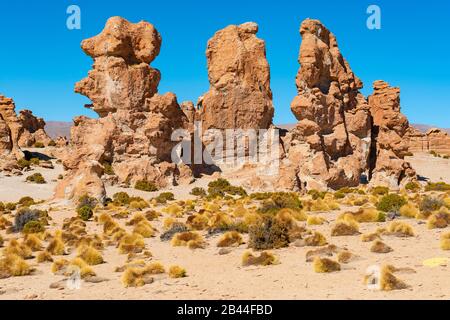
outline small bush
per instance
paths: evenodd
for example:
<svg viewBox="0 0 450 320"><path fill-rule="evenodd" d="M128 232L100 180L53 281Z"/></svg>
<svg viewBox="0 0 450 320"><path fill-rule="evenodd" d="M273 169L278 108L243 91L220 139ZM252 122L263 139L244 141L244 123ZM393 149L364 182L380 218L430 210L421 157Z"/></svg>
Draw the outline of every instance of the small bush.
<svg viewBox="0 0 450 320"><path fill-rule="evenodd" d="M179 233L183 233L188 231L188 228L182 223L176 222L172 222L169 229L160 236L161 241L171 241L175 234Z"/></svg>
<svg viewBox="0 0 450 320"><path fill-rule="evenodd" d="M380 186L376 186L378 187L374 187L371 192L373 196L381 196L389 194L389 189L388 187Z"/></svg>
<svg viewBox="0 0 450 320"><path fill-rule="evenodd" d="M154 233L154 231L152 227L148 221L142 221L135 225L135 226L133 230L134 233L139 234L145 238L148 238L153 237Z"/></svg>
<svg viewBox="0 0 450 320"><path fill-rule="evenodd" d="M337 259L339 263L347 264L348 263L355 257L352 253L346 250L339 252L337 256Z"/></svg>
<svg viewBox="0 0 450 320"><path fill-rule="evenodd" d="M91 207L86 205L77 209L77 211L78 217L84 221L89 221L93 216L93 211Z"/></svg>
<svg viewBox="0 0 450 320"><path fill-rule="evenodd" d="M113 195L113 201L115 205L121 206L125 206L129 204L130 202L130 196L125 192L118 192Z"/></svg>
<svg viewBox="0 0 450 320"><path fill-rule="evenodd" d="M406 223L405 222L397 221L392 221L388 228L388 232L395 235L399 237L413 237L414 235L414 231L412 227Z"/></svg>
<svg viewBox="0 0 450 320"><path fill-rule="evenodd" d="M393 249L380 240L375 240L372 245L370 249L371 252L376 253L384 253L382 254L388 253L393 251Z"/></svg>
<svg viewBox="0 0 450 320"><path fill-rule="evenodd" d="M320 246L324 246L328 244L327 240L325 236L319 232L314 232L313 234L309 236L304 239L304 244L307 246L314 246L312 247Z"/></svg>
<svg viewBox="0 0 450 320"><path fill-rule="evenodd" d="M187 275L186 270L178 266L171 266L169 269L169 277L172 278L180 278L187 277Z"/></svg>
<svg viewBox="0 0 450 320"><path fill-rule="evenodd" d="M176 247L179 246L186 246L192 249L200 248L204 248L206 244L203 239L201 235L195 232L182 232L184 233L179 233L175 234L171 241L172 246Z"/></svg>
<svg viewBox="0 0 450 320"><path fill-rule="evenodd" d="M326 194L328 193L326 192L321 192L317 190L313 189L307 192L309 193L307 194L311 195L311 196L313 200L316 200L320 198L320 199L324 199Z"/></svg>
<svg viewBox="0 0 450 320"><path fill-rule="evenodd" d="M314 270L317 273L327 273L336 272L341 270L341 267L339 263L330 259L326 258L315 257L313 264Z"/></svg>
<svg viewBox="0 0 450 320"><path fill-rule="evenodd" d="M34 166L39 166L40 164L40 159L38 158L31 158L30 160L30 164Z"/></svg>
<svg viewBox="0 0 450 320"><path fill-rule="evenodd" d="M77 257L81 258L82 259L89 265L96 265L101 264L105 261L104 260L102 256L98 250L90 246L82 245L77 248Z"/></svg>
<svg viewBox="0 0 450 320"><path fill-rule="evenodd" d="M22 197L18 202L19 205L21 206L28 207L35 204L35 203L34 199L28 196L24 197Z"/></svg>
<svg viewBox="0 0 450 320"><path fill-rule="evenodd" d="M45 229L41 222L37 221L30 221L26 223L23 228L22 231L24 234L32 234L39 233L45 231Z"/></svg>
<svg viewBox="0 0 450 320"><path fill-rule="evenodd" d="M286 225L271 216L265 215L262 220L253 225L249 229L249 247L257 250L276 249L288 246L289 244L289 231Z"/></svg>
<svg viewBox="0 0 450 320"><path fill-rule="evenodd" d="M23 243L19 243L16 239L13 239L9 241L8 246L4 249L3 254L6 255L10 254L19 256L24 259L28 259L32 257L32 250L22 242Z"/></svg>
<svg viewBox="0 0 450 320"><path fill-rule="evenodd" d="M206 192L204 188L198 187L194 187L196 188L193 188L190 194L196 196L200 197L204 197L206 196Z"/></svg>
<svg viewBox="0 0 450 320"><path fill-rule="evenodd" d="M34 173L26 178L26 181L29 182L39 184L44 184L46 183L45 179L42 175L41 173Z"/></svg>
<svg viewBox="0 0 450 320"><path fill-rule="evenodd" d="M44 148L45 147L44 143L40 142L35 142L34 147L35 148Z"/></svg>
<svg viewBox="0 0 450 320"><path fill-rule="evenodd" d="M446 232L448 233L442 234L440 244L442 250L450 250L450 232Z"/></svg>
<svg viewBox="0 0 450 320"><path fill-rule="evenodd" d="M153 182L151 182L143 180L139 180L141 181L137 181L134 188L137 190L148 192L154 192L159 190Z"/></svg>
<svg viewBox="0 0 450 320"><path fill-rule="evenodd" d="M427 196L425 197L424 197L420 203L419 208L422 213L428 214L438 210L445 205L444 201L440 199Z"/></svg>
<svg viewBox="0 0 450 320"><path fill-rule="evenodd" d="M412 192L416 192L420 190L420 185L418 183L414 182L410 182L406 184L405 187L406 190Z"/></svg>
<svg viewBox="0 0 450 320"><path fill-rule="evenodd" d="M324 218L320 216L312 215L313 216L308 216L307 221L307 225L321 225L328 221Z"/></svg>
<svg viewBox="0 0 450 320"><path fill-rule="evenodd" d="M428 229L441 229L446 228L449 224L450 220L450 216L448 213L442 212L438 212L429 216L427 221L427 225Z"/></svg>
<svg viewBox="0 0 450 320"><path fill-rule="evenodd" d="M416 218L418 215L420 213L418 208L412 204L411 203L407 203L400 208L399 212L401 216L408 218Z"/></svg>
<svg viewBox="0 0 450 320"><path fill-rule="evenodd" d="M44 250L44 251L38 253L36 259L36 260L38 263L49 262L53 262L53 259L50 253Z"/></svg>
<svg viewBox="0 0 450 320"><path fill-rule="evenodd" d="M142 252L145 248L145 244L144 239L141 235L137 234L127 234L121 238L118 247L120 255L121 254L138 253Z"/></svg>
<svg viewBox="0 0 450 320"><path fill-rule="evenodd" d="M24 158L22 158L17 161L17 164L20 169L30 168L31 164L32 163Z"/></svg>
<svg viewBox="0 0 450 320"><path fill-rule="evenodd" d="M5 278L12 277L29 275L33 272L33 268L29 266L25 260L21 257L13 254L5 254L0 260L0 278Z"/></svg>
<svg viewBox="0 0 450 320"><path fill-rule="evenodd" d="M155 199L157 203L161 204L165 204L169 201L173 201L175 198L173 193L171 192L164 192L155 198Z"/></svg>
<svg viewBox="0 0 450 320"><path fill-rule="evenodd" d="M219 241L217 245L217 247L227 247L238 246L244 243L242 236L236 231L231 231L224 234Z"/></svg>
<svg viewBox="0 0 450 320"><path fill-rule="evenodd" d="M14 221L14 225L13 228L14 232L21 232L24 228L27 223L33 221L38 222L40 218L41 214L40 210L26 208L22 208L16 213Z"/></svg>
<svg viewBox="0 0 450 320"><path fill-rule="evenodd" d="M337 221L335 225L332 227L331 231L331 235L334 236L347 236L358 235L360 234L359 229L359 227L357 221L353 219L344 219L346 220L341 220Z"/></svg>
<svg viewBox="0 0 450 320"><path fill-rule="evenodd" d="M46 249L46 251L50 253L51 255L55 255L60 256L65 254L65 247L64 243L62 239L62 233L58 232L56 232L54 237L53 238L49 243Z"/></svg>
<svg viewBox="0 0 450 320"><path fill-rule="evenodd" d="M382 211L385 212L398 212L402 206L406 204L407 200L401 196L400 196L396 194L390 194L382 197L382 198L377 205L377 209Z"/></svg>
<svg viewBox="0 0 450 320"><path fill-rule="evenodd" d="M97 206L98 202L95 198L89 196L88 194L81 196L78 200L77 208L81 208L86 206L92 208L90 209L94 209Z"/></svg>
<svg viewBox="0 0 450 320"><path fill-rule="evenodd" d="M232 186L228 180L222 178L216 179L218 180L213 181L208 184L208 199L214 199L218 197L224 197L227 195L235 196L239 196L243 197L248 195L244 188L236 186Z"/></svg>
<svg viewBox="0 0 450 320"><path fill-rule="evenodd" d="M242 258L242 265L245 266L263 266L274 265L279 263L278 259L271 253L265 251L261 252L260 256L254 256L251 252L247 251L248 252L245 252Z"/></svg>
<svg viewBox="0 0 450 320"><path fill-rule="evenodd" d="M383 266L381 270L380 285L380 289L384 291L388 291L405 289L408 287L405 283L394 276L393 273L396 269L391 266Z"/></svg>
<svg viewBox="0 0 450 320"><path fill-rule="evenodd" d="M444 192L446 191L450 191L450 184L448 184L444 182L439 182L435 183L427 183L429 184L425 187L425 191L440 191Z"/></svg>
<svg viewBox="0 0 450 320"><path fill-rule="evenodd" d="M260 207L258 212L271 214L275 214L282 209L300 210L303 208L302 203L299 198L297 194L293 193L278 192L271 194L269 198L265 200L261 207Z"/></svg>

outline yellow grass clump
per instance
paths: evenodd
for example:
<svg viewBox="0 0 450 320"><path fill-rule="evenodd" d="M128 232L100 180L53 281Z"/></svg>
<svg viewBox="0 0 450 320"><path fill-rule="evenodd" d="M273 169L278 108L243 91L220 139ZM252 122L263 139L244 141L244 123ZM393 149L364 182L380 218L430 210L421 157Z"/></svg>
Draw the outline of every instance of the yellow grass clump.
<svg viewBox="0 0 450 320"><path fill-rule="evenodd" d="M178 266L171 266L169 269L169 277L172 278L180 278L187 277L187 274L185 269Z"/></svg>
<svg viewBox="0 0 450 320"><path fill-rule="evenodd" d="M121 238L118 245L119 253L122 254L134 253L138 253L142 252L145 248L145 244L144 239L140 234L136 234L135 233L131 234L127 234Z"/></svg>
<svg viewBox="0 0 450 320"><path fill-rule="evenodd" d="M148 222L148 221L145 216L141 213L135 213L132 218L125 224L128 226L134 226L140 223L141 222Z"/></svg>
<svg viewBox="0 0 450 320"><path fill-rule="evenodd" d="M45 251L42 251L37 254L36 261L39 263L49 262L53 262L53 259L50 253L49 252L44 250Z"/></svg>
<svg viewBox="0 0 450 320"><path fill-rule="evenodd" d="M186 223L189 226L194 230L203 230L208 226L209 220L206 214L195 214L188 217Z"/></svg>
<svg viewBox="0 0 450 320"><path fill-rule="evenodd" d="M406 218L416 218L419 214L420 216L420 212L418 208L418 207L413 204L408 202L408 203L402 206L399 211L400 215Z"/></svg>
<svg viewBox="0 0 450 320"><path fill-rule="evenodd" d="M24 244L30 248L33 252L38 251L40 251L42 248L42 242L40 238L35 234L27 234L24 239Z"/></svg>
<svg viewBox="0 0 450 320"><path fill-rule="evenodd" d="M22 257L18 255L9 253L4 255L0 260L0 279L5 278L12 277L29 275L34 271Z"/></svg>
<svg viewBox="0 0 450 320"><path fill-rule="evenodd" d="M358 211L345 213L338 218L338 219L344 216L347 216L352 215L354 219L355 220L360 223L364 223L379 222L384 221L383 216L376 208L370 207L366 207L364 208L360 208Z"/></svg>
<svg viewBox="0 0 450 320"><path fill-rule="evenodd" d="M244 216L243 221L244 225L248 227L255 225L262 221L262 216L254 212L249 212Z"/></svg>
<svg viewBox="0 0 450 320"><path fill-rule="evenodd" d="M147 220L139 222L135 227L134 226L133 232L141 235L145 238L149 238L153 236L154 236L154 232L153 228L150 223Z"/></svg>
<svg viewBox="0 0 450 320"><path fill-rule="evenodd" d="M307 224L310 225L321 225L323 224L328 221L324 218L320 216L314 215L309 215L307 219Z"/></svg>
<svg viewBox="0 0 450 320"><path fill-rule="evenodd" d="M261 252L260 256L254 256L250 251L246 251L243 256L242 259L242 265L245 266L265 266L279 264L278 258L276 256L269 252L265 251Z"/></svg>
<svg viewBox="0 0 450 320"><path fill-rule="evenodd" d="M134 200L136 201L132 201L129 205L129 208L133 210L141 210L145 209L149 207L149 204L144 200Z"/></svg>
<svg viewBox="0 0 450 320"><path fill-rule="evenodd" d="M236 247L244 243L242 236L236 231L229 231L224 234L220 239L217 245L219 247L229 247L236 246Z"/></svg>
<svg viewBox="0 0 450 320"><path fill-rule="evenodd" d="M225 213L223 212L217 212L219 213L214 214L209 220L208 226L213 229L224 229L233 224L233 222L232 218Z"/></svg>
<svg viewBox="0 0 450 320"><path fill-rule="evenodd" d="M81 258L82 259L89 265L95 265L102 264L104 261L102 256L100 252L96 249L90 246L84 245L82 245L77 248L77 257Z"/></svg>
<svg viewBox="0 0 450 320"><path fill-rule="evenodd" d="M110 221L106 221L103 226L103 233L108 236L110 236L116 232L120 227L117 222L113 220L108 220Z"/></svg>
<svg viewBox="0 0 450 320"><path fill-rule="evenodd" d="M15 255L20 257L24 259L28 259L32 257L32 250L26 245L22 242L21 244L17 239L11 239L8 244L8 245L4 250L4 255Z"/></svg>
<svg viewBox="0 0 450 320"><path fill-rule="evenodd" d="M378 232L375 232L371 233L363 234L361 237L362 242L371 242L375 240L381 240L380 234Z"/></svg>
<svg viewBox="0 0 450 320"><path fill-rule="evenodd" d="M90 276L96 276L96 275L94 271L89 265L88 263L81 258L80 257L76 257L78 258L75 258L70 262L68 270L71 266L74 267L78 268L80 273L81 278L83 279Z"/></svg>
<svg viewBox="0 0 450 320"><path fill-rule="evenodd" d="M3 237L0 235L0 247L3 247L4 241Z"/></svg>
<svg viewBox="0 0 450 320"><path fill-rule="evenodd" d="M325 236L319 232L316 231L311 235L305 238L304 241L306 246L324 246L328 244L327 240Z"/></svg>
<svg viewBox="0 0 450 320"><path fill-rule="evenodd" d="M450 232L448 232L446 233L441 235L440 245L442 250L450 250Z"/></svg>
<svg viewBox="0 0 450 320"><path fill-rule="evenodd" d="M164 218L163 225L163 229L166 230L170 230L173 225L173 224L177 222L174 218L169 217L165 219Z"/></svg>
<svg viewBox="0 0 450 320"><path fill-rule="evenodd" d="M331 257L340 250L334 245L327 245L329 246L308 251L306 254L306 262L312 262L315 258L316 257Z"/></svg>
<svg viewBox="0 0 450 320"><path fill-rule="evenodd" d="M113 219L108 213L104 212L103 212L98 216L97 221L98 223L103 225L104 224L109 221L113 221Z"/></svg>
<svg viewBox="0 0 450 320"><path fill-rule="evenodd" d="M148 274L152 274L152 275L156 274L160 274L165 273L165 269L163 265L159 262L154 262L152 263L151 263L145 267L147 275Z"/></svg>
<svg viewBox="0 0 450 320"><path fill-rule="evenodd" d="M65 270L69 264L69 261L65 259L60 259L55 261L54 261L51 267L51 272L55 274L62 274L66 271Z"/></svg>
<svg viewBox="0 0 450 320"><path fill-rule="evenodd" d="M394 276L395 268L391 268L393 267L388 265L387 266L383 266L381 270L380 285L380 289L384 291L400 290L408 288L408 287L405 283Z"/></svg>
<svg viewBox="0 0 450 320"><path fill-rule="evenodd" d="M428 229L442 229L447 227L450 220L450 215L449 217L446 213L440 212L432 214L428 217L427 221L427 225Z"/></svg>
<svg viewBox="0 0 450 320"><path fill-rule="evenodd" d="M341 270L341 267L339 263L333 260L327 258L315 257L313 264L314 271L317 273L327 273L336 272Z"/></svg>
<svg viewBox="0 0 450 320"><path fill-rule="evenodd" d="M380 240L375 240L372 245L370 249L371 252L376 253L388 253L393 251L393 249Z"/></svg>
<svg viewBox="0 0 450 320"><path fill-rule="evenodd" d="M121 279L122 283L126 288L131 287L141 287L154 281L153 277L151 277L151 275L147 273L147 271L145 267L131 267L131 266L126 268L122 275Z"/></svg>
<svg viewBox="0 0 450 320"><path fill-rule="evenodd" d="M346 214L338 220L332 228L331 231L331 235L334 236L350 236L360 234L359 230L359 226L353 215L349 214Z"/></svg>
<svg viewBox="0 0 450 320"><path fill-rule="evenodd" d="M190 248L190 249L203 248L205 247L205 243L201 235L195 232L184 232L182 233L178 233L172 238L171 242L172 246L176 247L177 246L186 246Z"/></svg>
<svg viewBox="0 0 450 320"><path fill-rule="evenodd" d="M181 206L175 203L172 204L161 210L164 212L172 216L177 218L181 218L183 215L183 210Z"/></svg>
<svg viewBox="0 0 450 320"><path fill-rule="evenodd" d="M399 237L411 237L415 236L413 228L408 224L404 222L400 221L392 221L388 228L388 232Z"/></svg>
<svg viewBox="0 0 450 320"><path fill-rule="evenodd" d="M347 264L348 263L354 258L354 253L353 255L350 251L344 250L342 251L340 251L337 256L337 259L339 263Z"/></svg>
<svg viewBox="0 0 450 320"><path fill-rule="evenodd" d="M64 255L65 253L65 247L64 243L62 239L62 233L60 230L56 230L53 238L49 243L46 249L51 255L55 255L57 256Z"/></svg>

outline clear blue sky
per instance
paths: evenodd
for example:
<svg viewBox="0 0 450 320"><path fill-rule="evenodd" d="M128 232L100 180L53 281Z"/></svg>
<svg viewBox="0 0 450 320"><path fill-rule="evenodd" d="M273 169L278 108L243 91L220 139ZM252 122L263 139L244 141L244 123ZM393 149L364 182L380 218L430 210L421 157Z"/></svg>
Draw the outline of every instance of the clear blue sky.
<svg viewBox="0 0 450 320"><path fill-rule="evenodd" d="M276 111L275 124L296 122L290 111L290 102L296 93L295 78L299 66L297 60L300 42L299 27L301 21L308 17L319 19L337 36L341 50L355 72L365 83L364 94L370 94L373 80L382 79L402 88L402 109L412 122L429 124L450 128L450 0L410 1L374 0L336 0L330 1L278 0L272 1L258 0L198 1L158 0L96 1L92 0L24 1L17 0L0 2L0 93L14 98L19 109L28 108L48 120L70 121L74 116L83 114L94 116L92 112L84 108L87 98L73 93L74 84L86 76L93 61L80 50L81 40L99 34L109 16L120 15L135 23L143 19L154 24L164 38L160 56L151 64L163 72L159 92L173 91L180 101L195 100L210 88L207 77L205 52L207 41L216 31L228 25L254 21L260 25L259 37L266 41L268 59L271 67L272 87ZM82 30L69 31L66 27L66 10L69 4L78 4L82 11ZM366 28L366 9L371 4L378 4L382 11L382 29L373 31Z"/></svg>

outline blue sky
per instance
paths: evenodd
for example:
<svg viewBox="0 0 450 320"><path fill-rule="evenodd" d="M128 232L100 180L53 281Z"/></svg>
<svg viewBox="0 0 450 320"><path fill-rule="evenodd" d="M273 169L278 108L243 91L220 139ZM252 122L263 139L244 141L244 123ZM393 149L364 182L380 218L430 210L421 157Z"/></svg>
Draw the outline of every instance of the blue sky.
<svg viewBox="0 0 450 320"><path fill-rule="evenodd" d="M92 59L84 54L80 48L81 41L99 33L110 16L120 15L133 22L145 20L154 24L164 39L160 56L151 64L162 71L162 80L159 87L160 92L174 92L180 101L195 100L209 89L205 53L207 41L218 30L228 25L254 21L261 27L258 36L266 41L268 59L270 64L275 108L275 124L296 122L288 106L296 93L295 78L299 66L297 60L301 39L298 31L301 21L308 17L319 19L337 36L341 50L355 72L365 83L363 94L368 95L372 90L372 82L381 78L402 89L402 109L412 123L422 123L450 128L450 38L448 33L450 21L450 2L442 0L414 1L373 0L327 1L294 0L258 1L233 0L223 1L165 1L159 0L95 1L91 0L25 1L0 2L0 37L2 45L0 51L0 93L15 99L18 109L28 108L48 120L70 121L76 115L96 116L82 106L89 100L73 92L74 84L86 76L92 64ZM66 25L66 8L73 3L81 7L82 30L67 30ZM368 30L366 8L372 4L379 5L382 13L382 30Z"/></svg>

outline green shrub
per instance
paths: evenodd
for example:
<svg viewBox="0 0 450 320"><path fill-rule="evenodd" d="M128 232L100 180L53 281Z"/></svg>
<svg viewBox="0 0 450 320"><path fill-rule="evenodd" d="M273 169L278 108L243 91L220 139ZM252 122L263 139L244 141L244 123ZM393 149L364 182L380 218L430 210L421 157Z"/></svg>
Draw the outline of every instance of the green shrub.
<svg viewBox="0 0 450 320"><path fill-rule="evenodd" d="M18 202L19 205L21 206L28 207L35 204L35 203L34 199L28 196L24 196L26 197L22 197Z"/></svg>
<svg viewBox="0 0 450 320"><path fill-rule="evenodd" d="M338 191L334 193L334 198L337 199L341 199L345 198L346 194L340 191Z"/></svg>
<svg viewBox="0 0 450 320"><path fill-rule="evenodd" d="M313 200L316 200L320 198L320 199L324 199L326 194L328 193L326 192L321 192L317 190L313 189L307 192L309 193L307 194L311 195Z"/></svg>
<svg viewBox="0 0 450 320"><path fill-rule="evenodd" d="M279 192L275 193L272 193L270 197L266 200L263 203L259 210L260 213L265 213L274 214L281 210L286 208L295 210L299 210L303 208L302 204L297 194L293 193L283 192Z"/></svg>
<svg viewBox="0 0 450 320"><path fill-rule="evenodd" d="M45 184L46 182L44 178L41 173L34 173L26 178L26 181L29 182L39 184Z"/></svg>
<svg viewBox="0 0 450 320"><path fill-rule="evenodd" d="M31 158L30 160L30 164L34 166L39 166L40 164L40 159L38 158Z"/></svg>
<svg viewBox="0 0 450 320"><path fill-rule="evenodd" d="M387 195L389 192L389 188L387 187L381 186L377 186L373 188L371 192L372 192L372 195L379 196L383 195Z"/></svg>
<svg viewBox="0 0 450 320"><path fill-rule="evenodd" d="M109 176L115 175L115 173L113 169L111 164L106 162L104 164L103 162L104 172L107 175L111 175Z"/></svg>
<svg viewBox="0 0 450 320"><path fill-rule="evenodd" d="M17 164L21 169L30 168L31 164L30 161L29 161L24 158L20 158L22 159L17 160Z"/></svg>
<svg viewBox="0 0 450 320"><path fill-rule="evenodd" d="M79 207L77 210L77 213L81 220L82 219L83 221L87 221L91 219L93 215L93 211L91 207L86 205L86 206Z"/></svg>
<svg viewBox="0 0 450 320"><path fill-rule="evenodd" d="M216 179L218 180L213 181L208 184L208 197L209 199L213 199L217 197L225 197L226 195L233 196L239 196L243 197L247 195L247 193L244 188L236 186L232 186L228 180L222 178Z"/></svg>
<svg viewBox="0 0 450 320"><path fill-rule="evenodd" d="M27 222L24 226L21 233L28 234L43 232L45 229L42 223L41 222L32 220L32 221Z"/></svg>
<svg viewBox="0 0 450 320"><path fill-rule="evenodd" d="M26 224L30 222L31 221L39 221L39 220L41 216L41 211L39 210L27 208L21 208L16 214L14 218L14 224L13 228L14 232L18 232L22 231Z"/></svg>
<svg viewBox="0 0 450 320"><path fill-rule="evenodd" d="M407 200L401 196L400 196L396 194L389 194L382 197L382 198L377 205L377 209L384 212L398 212L402 206L406 204Z"/></svg>
<svg viewBox="0 0 450 320"><path fill-rule="evenodd" d="M432 156L437 157L439 156L437 152L433 150L429 152Z"/></svg>
<svg viewBox="0 0 450 320"><path fill-rule="evenodd" d="M422 200L419 205L419 208L421 212L426 213L430 213L434 211L438 210L445 205L444 201L438 198L435 198L427 196L422 199Z"/></svg>
<svg viewBox="0 0 450 320"><path fill-rule="evenodd" d="M429 184L425 187L425 191L442 191L442 192L446 191L450 191L450 184L448 184L444 182L439 182L435 183L427 183Z"/></svg>
<svg viewBox="0 0 450 320"><path fill-rule="evenodd" d="M130 204L130 196L125 192L118 192L113 195L113 200L114 204L121 206L124 206Z"/></svg>
<svg viewBox="0 0 450 320"><path fill-rule="evenodd" d="M202 197L206 196L206 192L204 188L198 187L194 187L196 188L193 188L190 194L196 196Z"/></svg>
<svg viewBox="0 0 450 320"><path fill-rule="evenodd" d="M160 196L155 197L155 201L156 199L157 203L164 204L168 202L169 201L173 201L175 198L173 193L171 192L164 192L159 195Z"/></svg>
<svg viewBox="0 0 450 320"><path fill-rule="evenodd" d="M34 147L35 148L44 148L45 147L44 143L40 142L35 142Z"/></svg>
<svg viewBox="0 0 450 320"><path fill-rule="evenodd" d="M14 211L16 209L17 205L16 203L5 203L5 209L8 211Z"/></svg>
<svg viewBox="0 0 450 320"><path fill-rule="evenodd" d="M98 203L98 201L94 198L86 194L86 195L81 196L78 200L78 202L77 209L85 206L90 207L88 208L94 209Z"/></svg>
<svg viewBox="0 0 450 320"><path fill-rule="evenodd" d="M57 146L56 145L56 142L53 140L51 140L48 145L48 146L53 147Z"/></svg>
<svg viewBox="0 0 450 320"><path fill-rule="evenodd" d="M419 190L420 190L420 185L418 183L414 182L410 182L405 185L405 189L408 191L415 192Z"/></svg>
<svg viewBox="0 0 450 320"><path fill-rule="evenodd" d="M271 216L265 215L261 221L254 224L249 227L249 243L248 247L257 250L276 249L288 246L289 244L289 234L287 226L278 220Z"/></svg>
<svg viewBox="0 0 450 320"><path fill-rule="evenodd" d="M137 181L135 185L135 189L138 190L148 192L153 192L158 191L158 189L154 183L148 181L142 180L138 181Z"/></svg>

